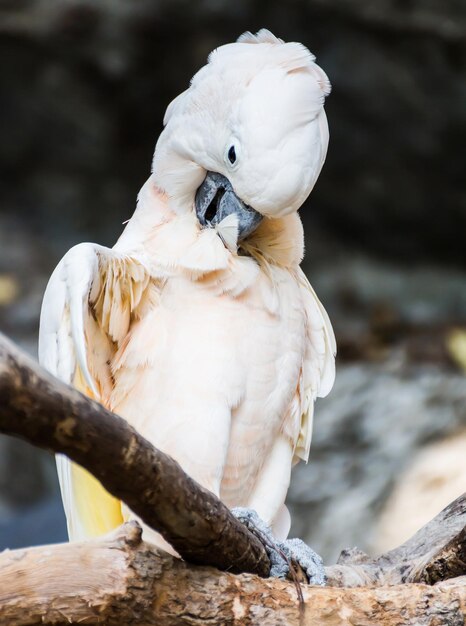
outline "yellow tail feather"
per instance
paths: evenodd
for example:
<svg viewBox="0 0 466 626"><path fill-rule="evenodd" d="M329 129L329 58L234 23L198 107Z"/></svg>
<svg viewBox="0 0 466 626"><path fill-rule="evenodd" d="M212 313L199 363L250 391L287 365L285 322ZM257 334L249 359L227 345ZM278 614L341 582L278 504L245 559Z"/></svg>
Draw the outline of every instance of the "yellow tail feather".
<svg viewBox="0 0 466 626"><path fill-rule="evenodd" d="M99 481L86 470L77 464L70 462L71 495L72 501L71 511L66 511L67 515L77 518L75 523L69 524L70 528L79 528L80 538L84 534L86 538L98 537L109 532L123 523L124 519L122 513L121 502L106 491ZM81 370L77 366L74 382L74 386L88 396L94 399L94 395L85 382Z"/></svg>
<svg viewBox="0 0 466 626"><path fill-rule="evenodd" d="M95 537L105 534L109 532L123 523L123 518L121 508L121 502L108 493L97 479L80 466L72 463L71 468L72 489L74 498L74 506L76 513L79 517L80 525L88 538Z"/></svg>

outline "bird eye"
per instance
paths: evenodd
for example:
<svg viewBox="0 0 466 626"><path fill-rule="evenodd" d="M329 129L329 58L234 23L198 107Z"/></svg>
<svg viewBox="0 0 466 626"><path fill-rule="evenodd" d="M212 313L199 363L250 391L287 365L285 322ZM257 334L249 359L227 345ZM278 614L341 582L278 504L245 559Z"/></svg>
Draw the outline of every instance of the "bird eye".
<svg viewBox="0 0 466 626"><path fill-rule="evenodd" d="M228 159L232 165L236 162L236 153L235 148L233 145L229 148L228 153Z"/></svg>

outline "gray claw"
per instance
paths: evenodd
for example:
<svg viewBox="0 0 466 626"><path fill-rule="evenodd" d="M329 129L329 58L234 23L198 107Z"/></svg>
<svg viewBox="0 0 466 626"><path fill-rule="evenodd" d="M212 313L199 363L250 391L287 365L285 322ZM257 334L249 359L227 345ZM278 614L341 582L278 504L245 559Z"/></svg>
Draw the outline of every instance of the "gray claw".
<svg viewBox="0 0 466 626"><path fill-rule="evenodd" d="M250 529L252 530L256 529L260 532L264 534L269 538L273 536L270 529L266 524L259 516L255 510L244 507L235 507L231 509L231 512L236 518Z"/></svg>
<svg viewBox="0 0 466 626"><path fill-rule="evenodd" d="M287 556L298 563L306 573L310 584L316 585L325 586L326 582L326 577L322 558L303 541L297 538L293 538L284 541L280 546Z"/></svg>
<svg viewBox="0 0 466 626"><path fill-rule="evenodd" d="M236 507L232 509L232 514L250 530L261 538L265 538L264 546L271 562L271 566L270 577L286 578L289 572L289 564L287 559L293 560L299 564L307 574L310 584L325 586L326 580L322 558L316 553L300 539L289 539L283 542L277 541L272 534L271 530L259 516L255 510L242 507Z"/></svg>
<svg viewBox="0 0 466 626"><path fill-rule="evenodd" d="M261 540L269 557L271 564L270 577L285 578L289 570L288 564L279 551L280 545L275 539L269 526L262 520L254 509L249 509L245 507L234 507L231 511L234 516L240 521L254 534Z"/></svg>

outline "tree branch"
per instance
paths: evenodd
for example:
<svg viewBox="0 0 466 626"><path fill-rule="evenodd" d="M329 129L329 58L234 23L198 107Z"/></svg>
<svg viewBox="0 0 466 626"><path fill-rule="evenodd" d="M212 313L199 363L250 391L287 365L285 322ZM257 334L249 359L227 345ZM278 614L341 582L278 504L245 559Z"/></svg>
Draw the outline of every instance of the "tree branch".
<svg viewBox="0 0 466 626"><path fill-rule="evenodd" d="M215 496L191 479L171 457L156 449L124 420L50 375L0 334L0 432L20 437L38 446L67 456L93 474L111 494L125 502L146 524L155 529L188 561L235 572L249 572L267 576L270 568L269 559L262 544L230 512Z"/></svg>
<svg viewBox="0 0 466 626"><path fill-rule="evenodd" d="M112 535L99 541L51 546L6 552L0 555L0 624L7 626L82 624L184 626L207 624L214 626L294 626L374 624L381 626L399 626L437 624L462 624L466 606L466 577L432 586L418 584L352 589L340 589L303 586L304 605L299 604L295 587L292 583L245 574L238 576L206 567L192 566L170 556L141 541L141 532L136 522L123 525Z"/></svg>
<svg viewBox="0 0 466 626"><path fill-rule="evenodd" d="M342 551L337 565L326 568L328 578L333 586L343 586L352 587L374 585L409 583L424 583L431 584L466 574L466 493L459 497L401 546L377 557L373 558L356 549Z"/></svg>
<svg viewBox="0 0 466 626"><path fill-rule="evenodd" d="M108 491L125 502L143 521L163 535L187 561L236 573L248 572L266 576L269 570L269 560L261 543L241 524L217 498L186 475L175 461L154 447L123 420L51 376L0 335L0 432L21 437L36 445L65 454L96 476ZM431 583L466 574L465 557L466 493L400 547L374 559L357 550L344 551L337 565L325 568L329 586L353 587L422 582Z"/></svg>

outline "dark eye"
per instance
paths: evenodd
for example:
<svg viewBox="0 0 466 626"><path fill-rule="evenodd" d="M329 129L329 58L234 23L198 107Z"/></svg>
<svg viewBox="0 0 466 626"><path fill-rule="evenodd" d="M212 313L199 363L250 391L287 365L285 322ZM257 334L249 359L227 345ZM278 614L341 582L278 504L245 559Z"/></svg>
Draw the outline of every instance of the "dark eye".
<svg viewBox="0 0 466 626"><path fill-rule="evenodd" d="M233 146L231 146L228 151L228 158L231 164L234 164L236 161L236 156L235 147Z"/></svg>

